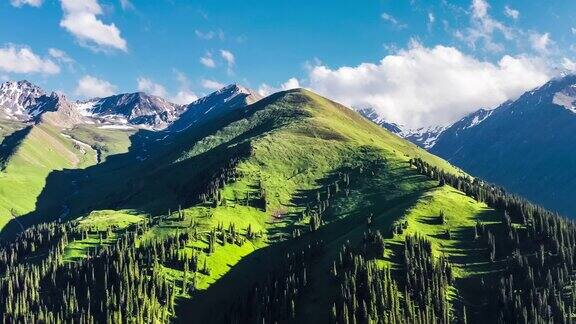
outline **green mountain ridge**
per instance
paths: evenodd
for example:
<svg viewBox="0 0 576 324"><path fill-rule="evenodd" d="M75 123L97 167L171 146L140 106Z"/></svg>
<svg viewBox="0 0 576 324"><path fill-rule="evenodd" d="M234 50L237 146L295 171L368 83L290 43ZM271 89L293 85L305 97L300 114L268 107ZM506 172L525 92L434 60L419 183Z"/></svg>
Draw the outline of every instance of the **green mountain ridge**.
<svg viewBox="0 0 576 324"><path fill-rule="evenodd" d="M27 288L6 295L3 320L32 319L124 322L128 321L233 322L467 322L531 320L570 319L572 251L566 250L575 237L574 224L472 178L445 161L371 123L352 110L306 90L299 89L277 93L206 124L167 136L143 130L130 135L130 146L119 150L113 133L106 142L113 148L106 158L77 169L53 168L29 213L20 217L21 224L49 223L32 227L0 250L0 274L4 274L6 285L0 285L0 296L24 275L18 267L29 266L35 274ZM506 290L498 301L490 297L509 275L520 276L511 262L520 257L520 273L533 271L534 287L554 304L549 315L539 304L528 310L535 297L531 288L516 286L516 303ZM91 146L99 129L72 130L70 135ZM552 293L552 286L567 289L562 301ZM531 259L540 253L553 255L540 265ZM2 231L5 236L18 229L14 219ZM49 222L62 216L63 204L66 211L64 222ZM75 287L59 293L57 287Z"/></svg>

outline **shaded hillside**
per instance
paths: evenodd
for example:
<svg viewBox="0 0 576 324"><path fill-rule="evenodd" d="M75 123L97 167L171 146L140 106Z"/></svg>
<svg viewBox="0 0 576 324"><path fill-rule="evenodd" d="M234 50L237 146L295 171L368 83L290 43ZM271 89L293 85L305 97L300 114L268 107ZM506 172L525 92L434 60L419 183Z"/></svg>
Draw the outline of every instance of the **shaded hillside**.
<svg viewBox="0 0 576 324"><path fill-rule="evenodd" d="M570 76L560 79L554 80L535 90L528 92L515 101L506 103L496 109L489 114L481 111L482 116L471 117L453 125L442 134L430 151L461 167L468 172L503 186L507 189L570 217L576 216L576 205L572 198L576 188L576 143L574 135L576 131L576 115L571 110L570 91L576 83L576 76ZM560 104L559 97L563 97L566 107Z"/></svg>

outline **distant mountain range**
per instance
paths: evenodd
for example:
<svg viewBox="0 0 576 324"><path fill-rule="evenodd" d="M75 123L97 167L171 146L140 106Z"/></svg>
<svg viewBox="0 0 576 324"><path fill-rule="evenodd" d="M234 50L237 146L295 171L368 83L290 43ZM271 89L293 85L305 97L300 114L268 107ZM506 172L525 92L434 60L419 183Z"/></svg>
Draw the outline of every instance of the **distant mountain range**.
<svg viewBox="0 0 576 324"><path fill-rule="evenodd" d="M568 75L550 81L541 87L527 92L515 100L506 102L492 110L481 109L470 114L449 126L417 131L406 130L394 124L398 129L392 132L407 139L458 166L470 173L503 186L509 190L568 216L576 217L576 203L572 200L576 187L576 76ZM360 113L385 128L391 130L390 123L378 118L377 114L363 108Z"/></svg>
<svg viewBox="0 0 576 324"><path fill-rule="evenodd" d="M503 186L512 192L520 194L546 207L568 215L576 215L576 205L572 201L572 192L576 191L576 147L576 76L566 76L551 81L545 85L526 93L516 100L507 102L494 109L481 109L466 116L451 125L413 129L387 121L371 108L358 109L360 114L389 131L445 159L470 173ZM46 123L61 129L71 129L79 125L111 129L145 129L157 131L181 132L192 126L218 119L234 110L248 106L262 99L255 91L235 84L227 86L187 105L177 105L162 98L141 92L116 95L84 101L72 101L55 92L49 94L39 87L27 81L9 82L0 85L0 118L21 123Z"/></svg>
<svg viewBox="0 0 576 324"><path fill-rule="evenodd" d="M425 149L431 148L435 143L438 137L447 128L441 126L425 127L412 129L405 126L390 122L379 116L375 109L371 108L363 108L357 110L361 115L393 133L414 143Z"/></svg>
<svg viewBox="0 0 576 324"><path fill-rule="evenodd" d="M9 81L0 85L0 118L24 122L36 122L40 119L45 119L62 128L69 128L75 125L84 123L100 125L106 127L128 127L143 128L153 130L163 130L169 127L173 130L182 130L202 120L212 118L223 112L223 108L230 109L240 108L262 99L255 91L234 84L221 89L188 105L178 105L170 102L163 98L142 92L113 95L109 97L92 99L84 101L70 101L64 96L54 92L49 95L41 88L27 81Z"/></svg>

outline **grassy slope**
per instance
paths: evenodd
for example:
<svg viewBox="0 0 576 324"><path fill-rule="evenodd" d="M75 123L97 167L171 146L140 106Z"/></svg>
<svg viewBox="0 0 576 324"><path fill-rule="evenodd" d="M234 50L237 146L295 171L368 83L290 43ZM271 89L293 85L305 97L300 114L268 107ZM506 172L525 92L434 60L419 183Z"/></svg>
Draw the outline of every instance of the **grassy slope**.
<svg viewBox="0 0 576 324"><path fill-rule="evenodd" d="M409 158L418 156L451 172L461 172L444 161L367 121L348 109L307 91L299 90L285 93L253 107L254 111L233 116L216 127L193 131L166 142L166 148L149 156L139 167L116 168L112 166L127 165L124 161L110 164L113 171L95 180L106 184L122 175L126 183L135 174L142 179L135 198L127 199L123 208L138 206L140 201L147 200L146 204L164 206L164 210L177 208L177 192L199 177L209 174L211 165L226 155L230 148L249 141L254 153L237 167L242 176L235 182L226 186L222 192L227 202L226 206L210 207L209 203L185 207L186 220L182 222L173 217L148 232L141 240L145 240L183 230L192 222L197 225L200 238L184 249L185 254L199 253L200 263L205 260L211 271L210 275L197 274L195 280L200 291L190 300L180 300L179 318L186 319L190 313L200 320L214 319L213 305L229 302L236 298L230 291L244 291L281 261L285 252L296 250L315 240L322 239L328 248L313 270L313 293L303 296L305 308L297 312L302 319L322 321L326 318L324 312L330 304L329 294L334 288L326 273L343 243L358 244L362 239L366 226L366 216L373 213L375 225L385 233L395 220L404 219L409 222L408 233L427 235L433 240L436 253L457 257L469 249L464 235L479 218L490 215L491 211L448 187L438 188L436 183L416 174L408 165ZM358 166L376 159L385 159L385 165L378 173L358 175L352 182L350 197L338 194L324 217L328 223L317 232L286 240L293 229L299 228L306 232L308 219L300 220L296 217L320 190L324 195L324 184L343 168ZM242 232L250 225L255 232L263 231L262 237L241 246L229 244L217 247L215 253L207 256L202 250L207 246L206 233L219 224L233 224ZM249 192L254 194L260 182L267 193L267 211L241 205L239 201ZM91 236L82 242L74 242L69 249L69 260L84 256L87 249L101 243L97 236ZM449 225L455 234L450 241L437 234L444 232L444 227L431 224L425 220L438 214L440 209L446 212ZM456 275L463 278L472 275L478 270L468 265L468 259L462 258L456 265ZM396 267L397 250L393 247L381 264ZM180 271L166 268L167 279L179 282L184 274ZM107 197L117 197L108 191L97 192L105 206ZM390 246L400 246L401 236L389 240ZM144 212L147 208L128 211L136 214ZM123 211L110 211L109 215L122 215ZM121 183L114 191L126 192ZM272 218L273 213L282 214L282 218ZM89 190L91 198L96 191ZM113 237L104 243L114 242Z"/></svg>
<svg viewBox="0 0 576 324"><path fill-rule="evenodd" d="M94 157L83 153L82 149L61 136L56 129L48 125L41 125L33 127L6 162L5 167L0 174L0 228L9 221L13 215L17 216L34 210L36 199L44 187L46 178L51 171L66 168L82 167L94 163Z"/></svg>
<svg viewBox="0 0 576 324"><path fill-rule="evenodd" d="M222 312L213 305L230 302L256 281L260 280L279 263L287 251L295 251L319 238L326 243L326 252L313 268L313 292L303 296L305 306L297 312L303 320L325 321L333 285L326 274L341 245L348 241L353 245L360 242L366 229L366 217L373 213L375 226L386 233L395 220L404 219L409 223L408 232L427 235L433 240L436 253L452 256L457 264L457 276L464 278L490 268L481 263L458 257L462 254L473 255L474 248L465 235L477 219L490 217L492 211L448 187L438 188L437 183L427 180L409 167L408 160L417 156L450 172L461 172L444 161L366 120L351 110L305 90L295 90L272 96L242 111L232 113L221 120L164 140L153 151L140 142L137 151L110 157L104 164L77 171L74 179L90 179L79 185L70 204L73 217L86 215L92 226L125 219L136 221L141 217L160 215L168 209L176 210L183 203L186 219L182 222L172 218L151 229L141 240L146 240L184 230L192 223L197 224L200 240L189 243L184 252L200 254L200 263L205 260L211 271L210 275L197 274L196 281L200 291L191 300L181 299L178 314L185 321L190 313L199 320L212 320ZM357 167L377 159L385 162L375 174L367 172L353 178L350 195L336 194L324 218L327 224L318 231L295 239L286 239L293 230L299 228L306 232L308 219L299 220L297 216L316 196L317 192L325 193L325 184L344 168ZM228 204L214 208L206 204L194 205L186 204L189 192L198 186L198 180L210 174L217 163L229 155L240 143L250 143L254 153L237 167L242 177L222 190ZM242 233L250 225L255 232L262 231L262 237L241 246L229 244L217 247L215 253L208 256L201 250L207 246L206 233L219 224L234 224ZM69 261L82 258L90 247L114 241L114 236L102 243L97 236L90 236L84 241L71 243L67 253ZM259 184L267 191L267 211L241 205L238 201L249 192L254 194ZM444 228L425 221L438 214L443 209L455 235L450 241L438 235ZM391 249L381 264L395 267L401 236L389 240ZM92 128L73 132L77 139L90 144L95 138ZM166 268L167 278L178 283L182 278L183 272ZM0 177L0 190L7 187ZM128 146L121 144L117 148L119 152ZM19 162L16 170L28 164ZM282 214L280 218L271 217L273 213ZM59 183L69 183L65 176ZM37 180L40 186L44 173Z"/></svg>
<svg viewBox="0 0 576 324"><path fill-rule="evenodd" d="M102 130L87 126L74 130L74 137L69 136L70 131L62 131L46 123L32 126L30 131L18 144L12 154L8 157L0 174L0 229L14 216L24 215L35 210L37 199L46 185L47 178L53 171L68 169L81 169L96 164L96 151L89 146L100 145L103 153L103 158L110 154L126 151L129 144L128 133L121 131ZM63 209L56 212L64 213Z"/></svg>
<svg viewBox="0 0 576 324"><path fill-rule="evenodd" d="M419 218L436 216L439 210L445 210L448 219L455 232L464 231L475 223L477 218L490 213L486 208L452 189L446 188L437 189L437 184L423 178L410 169L407 162L410 157L419 156L452 172L460 172L442 160L430 155L411 144L366 121L348 109L308 92L295 92L286 96L303 96L309 100L300 107L311 116L251 139L255 154L239 166L243 175L242 179L226 188L223 193L229 201L241 196L259 181L266 190L268 198L268 212L253 211L240 213L232 207L217 207L213 212L216 216L208 220L206 228L221 222L252 222L253 226L264 227L268 235L259 245L266 248L260 249L245 257L247 251L239 248L220 251L209 257L209 265L217 268L209 279L200 274L199 282L202 290L217 277L222 279L188 303L184 301L181 310L185 313L207 308L227 299L226 291L244 288L253 280L262 280L262 272L253 269L266 269L279 262L283 252L303 246L313 240L320 239L327 243L328 251L315 268L315 278L325 278L314 283L313 291L318 292L303 297L310 300L302 305L311 305L300 313L303 319L323 320L325 315L319 309L327 310L330 302L326 294L332 287L325 274L341 245L347 241L360 242L366 229L365 218L369 213L374 213L376 225L385 232L396 219L405 218L409 221L412 233L428 234L434 240L437 252L457 256L462 250L464 244L456 239L445 241L437 236L437 232L443 229L428 225ZM323 181L341 167L370 159L361 153L361 148L366 146L375 151L387 161L385 170L375 175L365 175L359 182L349 197L338 197L328 213L329 224L318 232L296 240L290 240L291 244L276 243L280 235L290 232L283 227L295 228L299 222L289 216L303 210L305 199L298 201L295 197L312 197ZM470 272L463 264L458 266L457 276L467 277ZM287 215L282 221L269 216L275 211ZM393 266L393 257L384 262ZM391 244L397 243L401 238L397 236ZM214 315L206 312L207 319ZM306 219L299 224L308 224Z"/></svg>
<svg viewBox="0 0 576 324"><path fill-rule="evenodd" d="M7 136L19 129L21 129L25 126L23 123L16 121L1 119L0 120L0 142Z"/></svg>

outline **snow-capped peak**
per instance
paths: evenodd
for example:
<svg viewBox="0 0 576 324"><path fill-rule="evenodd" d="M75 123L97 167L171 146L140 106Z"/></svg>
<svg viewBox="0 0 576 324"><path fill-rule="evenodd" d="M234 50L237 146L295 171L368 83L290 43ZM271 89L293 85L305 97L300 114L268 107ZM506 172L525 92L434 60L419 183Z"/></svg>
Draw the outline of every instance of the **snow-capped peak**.
<svg viewBox="0 0 576 324"><path fill-rule="evenodd" d="M231 84L195 101L186 107L180 118L169 128L174 131L181 131L199 122L214 118L231 110L244 107L252 104L263 98L257 92L236 84Z"/></svg>
<svg viewBox="0 0 576 324"><path fill-rule="evenodd" d="M39 98L45 95L44 91L39 87L25 80L20 81L9 81L5 82L0 85L0 110L7 118L25 120L30 117L27 110L30 107L34 106Z"/></svg>
<svg viewBox="0 0 576 324"><path fill-rule="evenodd" d="M433 146L440 135L447 127L445 126L436 126L422 127L414 129L388 121L385 118L381 117L375 109L369 107L365 108L357 109L357 112L378 125L397 135L410 141L426 149L427 149Z"/></svg>

